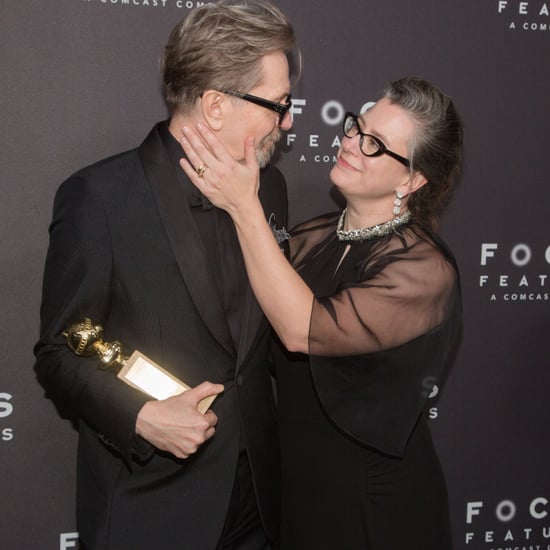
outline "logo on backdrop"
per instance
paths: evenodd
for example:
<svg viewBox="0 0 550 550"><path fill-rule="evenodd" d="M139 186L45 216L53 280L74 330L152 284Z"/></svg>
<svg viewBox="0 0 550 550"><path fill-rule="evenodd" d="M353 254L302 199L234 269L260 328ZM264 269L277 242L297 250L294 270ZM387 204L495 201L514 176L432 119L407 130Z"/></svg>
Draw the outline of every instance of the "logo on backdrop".
<svg viewBox="0 0 550 550"><path fill-rule="evenodd" d="M285 144L288 148L292 148L292 153L297 159L298 163L334 164L337 159L337 153L341 144L342 130L342 124L347 110L341 102L335 99L329 99L323 103L318 113L318 122L320 126L315 130L308 133L299 133L294 130L300 125L296 125L296 121L303 113L307 105L307 99L293 98L290 110L294 125L292 129L285 134ZM367 102L359 109L359 114L363 113L375 103Z"/></svg>
<svg viewBox="0 0 550 550"><path fill-rule="evenodd" d="M210 2L195 0L118 0L79 0L91 4L127 7L162 8L170 8L187 9L189 10L203 5Z"/></svg>
<svg viewBox="0 0 550 550"><path fill-rule="evenodd" d="M508 246L495 242L485 242L480 244L480 262L479 289L483 297L492 302L519 303L530 303L537 302L548 303L550 299L550 245L544 246L538 246L524 242Z"/></svg>
<svg viewBox="0 0 550 550"><path fill-rule="evenodd" d="M8 393L0 392L0 442L5 442L13 440L14 435L13 428L9 427L6 427L6 423L8 423L11 416L13 414L14 408L12 400L12 395Z"/></svg>
<svg viewBox="0 0 550 550"><path fill-rule="evenodd" d="M497 12L505 23L507 29L518 32L550 32L550 3L540 0L496 0Z"/></svg>
<svg viewBox="0 0 550 550"><path fill-rule="evenodd" d="M504 499L498 502L484 501L470 501L465 504L465 523L464 542L466 546L477 549L496 550L514 549L521 550L550 550L550 503L547 497L537 496L521 502L510 499Z"/></svg>
<svg viewBox="0 0 550 550"><path fill-rule="evenodd" d="M423 382L423 387L427 397L429 401L430 400L435 398L439 395L440 391L438 385L434 383L433 377L427 377ZM428 402L426 413L429 420L435 420L439 418L439 411L436 403L432 402L433 403Z"/></svg>
<svg viewBox="0 0 550 550"><path fill-rule="evenodd" d="M59 539L59 550L68 550L72 548L78 548L78 544L79 534L78 532L69 532L65 533L61 533Z"/></svg>

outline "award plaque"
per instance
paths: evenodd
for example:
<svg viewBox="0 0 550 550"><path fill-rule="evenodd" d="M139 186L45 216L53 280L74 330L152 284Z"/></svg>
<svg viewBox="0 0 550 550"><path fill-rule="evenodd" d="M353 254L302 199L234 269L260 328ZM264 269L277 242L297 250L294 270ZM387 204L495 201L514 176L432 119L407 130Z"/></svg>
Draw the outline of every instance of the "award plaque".
<svg viewBox="0 0 550 550"><path fill-rule="evenodd" d="M90 318L86 318L70 326L63 334L66 338L68 347L78 356L87 357L97 354L100 361L100 369L113 372L120 380L158 400L181 394L191 388L142 353L136 350L128 357L123 354L122 346L118 341L108 342L103 341L103 328L99 325L95 325ZM205 398L199 402L198 409L203 415L208 409L215 398L214 394Z"/></svg>

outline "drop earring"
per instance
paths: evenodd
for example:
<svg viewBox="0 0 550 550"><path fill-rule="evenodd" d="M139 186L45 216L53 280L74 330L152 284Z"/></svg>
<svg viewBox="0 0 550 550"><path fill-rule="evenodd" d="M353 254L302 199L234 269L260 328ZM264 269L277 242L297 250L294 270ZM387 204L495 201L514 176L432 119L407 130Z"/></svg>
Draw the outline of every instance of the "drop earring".
<svg viewBox="0 0 550 550"><path fill-rule="evenodd" d="M403 195L400 191L396 191L396 197L394 200L393 205L394 203L393 211L394 217L395 217L399 216L401 209L401 203L404 196Z"/></svg>

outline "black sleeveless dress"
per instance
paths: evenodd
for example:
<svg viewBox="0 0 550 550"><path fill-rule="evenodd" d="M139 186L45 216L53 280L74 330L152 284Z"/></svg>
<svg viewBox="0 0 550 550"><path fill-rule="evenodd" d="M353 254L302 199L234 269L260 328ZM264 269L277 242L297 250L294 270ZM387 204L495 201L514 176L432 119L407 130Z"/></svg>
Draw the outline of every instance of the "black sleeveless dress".
<svg viewBox="0 0 550 550"><path fill-rule="evenodd" d="M315 294L311 320L309 355L290 353L275 339L273 345L278 393L283 472L283 519L280 550L450 550L451 541L446 485L422 409L431 390L447 364L459 333L461 306L458 273L452 256L438 239L411 223L388 236L349 246L336 238L337 215L327 215L296 228L290 243L290 259Z"/></svg>

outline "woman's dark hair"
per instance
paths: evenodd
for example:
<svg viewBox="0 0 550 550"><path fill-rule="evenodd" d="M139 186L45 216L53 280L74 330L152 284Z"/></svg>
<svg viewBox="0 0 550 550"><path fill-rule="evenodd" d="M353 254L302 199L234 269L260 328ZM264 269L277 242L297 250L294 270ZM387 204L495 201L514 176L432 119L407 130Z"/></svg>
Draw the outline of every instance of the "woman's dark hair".
<svg viewBox="0 0 550 550"><path fill-rule="evenodd" d="M461 119L451 99L434 85L427 81L416 77L407 77L390 83L384 92L384 97L394 104L399 106L409 113L415 124L416 130L410 147L409 156L411 163L411 172L418 171L426 177L427 183L409 196L407 206L414 218L421 224L433 230L437 227L440 211L447 201L461 165L463 142L463 132Z"/></svg>

